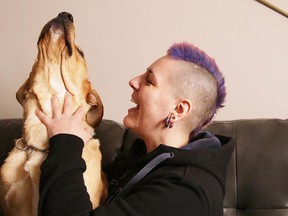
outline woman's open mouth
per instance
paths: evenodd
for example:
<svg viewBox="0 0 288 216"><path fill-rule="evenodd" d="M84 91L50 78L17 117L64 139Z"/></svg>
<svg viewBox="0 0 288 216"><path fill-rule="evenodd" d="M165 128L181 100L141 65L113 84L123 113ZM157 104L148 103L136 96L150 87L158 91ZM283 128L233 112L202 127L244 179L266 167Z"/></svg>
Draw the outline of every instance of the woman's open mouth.
<svg viewBox="0 0 288 216"><path fill-rule="evenodd" d="M140 106L139 103L134 100L136 99L131 98L131 100L130 101L135 104L136 104L136 106L131 108L132 110L136 110L139 109Z"/></svg>

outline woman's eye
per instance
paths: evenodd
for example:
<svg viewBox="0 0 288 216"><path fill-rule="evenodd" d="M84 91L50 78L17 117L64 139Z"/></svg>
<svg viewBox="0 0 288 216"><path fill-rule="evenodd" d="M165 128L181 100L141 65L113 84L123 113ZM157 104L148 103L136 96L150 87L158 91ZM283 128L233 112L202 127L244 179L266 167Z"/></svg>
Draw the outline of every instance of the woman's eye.
<svg viewBox="0 0 288 216"><path fill-rule="evenodd" d="M152 85L153 84L151 80L148 78L146 78L146 85Z"/></svg>

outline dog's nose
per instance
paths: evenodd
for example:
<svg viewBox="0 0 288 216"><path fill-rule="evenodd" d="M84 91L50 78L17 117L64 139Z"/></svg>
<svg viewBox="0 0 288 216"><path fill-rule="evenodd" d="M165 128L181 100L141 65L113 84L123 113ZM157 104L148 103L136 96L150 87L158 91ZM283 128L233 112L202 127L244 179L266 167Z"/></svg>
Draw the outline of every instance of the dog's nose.
<svg viewBox="0 0 288 216"><path fill-rule="evenodd" d="M60 17L69 19L71 22L74 22L72 14L71 14L67 12L61 12L61 14L60 12L58 16Z"/></svg>

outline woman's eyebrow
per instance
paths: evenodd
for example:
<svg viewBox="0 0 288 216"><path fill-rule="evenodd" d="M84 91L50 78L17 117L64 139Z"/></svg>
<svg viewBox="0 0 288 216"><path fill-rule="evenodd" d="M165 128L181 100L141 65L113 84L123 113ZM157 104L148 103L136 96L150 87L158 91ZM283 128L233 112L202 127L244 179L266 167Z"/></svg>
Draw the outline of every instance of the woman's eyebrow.
<svg viewBox="0 0 288 216"><path fill-rule="evenodd" d="M147 73L148 71L149 75L152 75L155 79L155 75L152 69L151 68L147 68Z"/></svg>
<svg viewBox="0 0 288 216"><path fill-rule="evenodd" d="M152 73L153 75L153 73L152 69L148 67L147 70L148 73Z"/></svg>

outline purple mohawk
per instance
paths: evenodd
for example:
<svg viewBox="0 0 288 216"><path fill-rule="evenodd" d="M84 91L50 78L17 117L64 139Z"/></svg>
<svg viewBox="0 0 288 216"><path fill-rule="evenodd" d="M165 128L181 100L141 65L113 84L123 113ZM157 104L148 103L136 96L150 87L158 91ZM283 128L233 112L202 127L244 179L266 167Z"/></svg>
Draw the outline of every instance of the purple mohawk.
<svg viewBox="0 0 288 216"><path fill-rule="evenodd" d="M203 126L207 125L212 119L216 113L219 108L224 107L224 105L226 94L225 80L216 63L214 59L208 56L205 52L201 50L197 47L192 44L185 42L181 42L183 43L178 43L174 44L168 49L167 54L173 58L174 59L179 60L183 60L187 62L191 62L206 69L207 71L211 73L216 80L217 84L217 97L215 105L211 113L210 117L207 119L200 125L196 128L194 130L191 135L193 136L197 134Z"/></svg>

